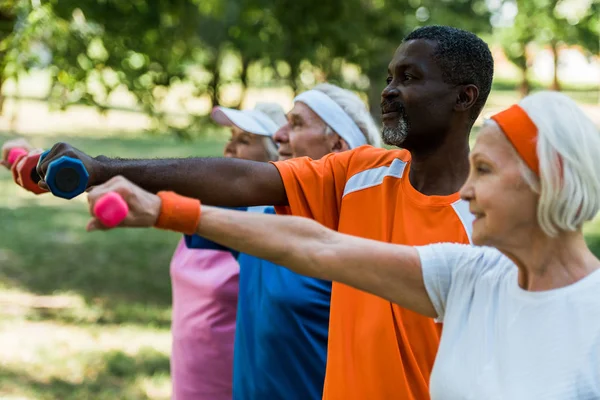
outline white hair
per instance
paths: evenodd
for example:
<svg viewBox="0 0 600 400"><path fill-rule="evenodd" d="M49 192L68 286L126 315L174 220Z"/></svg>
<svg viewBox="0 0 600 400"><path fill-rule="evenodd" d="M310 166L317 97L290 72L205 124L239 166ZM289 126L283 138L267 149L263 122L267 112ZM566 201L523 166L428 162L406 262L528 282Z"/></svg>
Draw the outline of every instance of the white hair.
<svg viewBox="0 0 600 400"><path fill-rule="evenodd" d="M580 230L584 222L592 220L600 209L600 133L594 124L574 101L564 94L545 91L525 97L519 104L526 112L538 129L537 151L540 173L539 177L521 160L521 167L524 179L540 197L537 209L537 217L540 226L547 235L555 236L561 232Z"/></svg>
<svg viewBox="0 0 600 400"><path fill-rule="evenodd" d="M262 138L264 147L267 152L270 161L276 161L278 158L278 149L276 145L271 136L263 136Z"/></svg>
<svg viewBox="0 0 600 400"><path fill-rule="evenodd" d="M380 133L373 120L364 102L357 95L350 91L328 83L321 83L312 89L324 93L337 103L356 124L365 137L367 143L373 146L380 147L381 143ZM331 128L327 127L326 133L332 133Z"/></svg>
<svg viewBox="0 0 600 400"><path fill-rule="evenodd" d="M255 105L254 110L262 112L267 115L279 128L287 123L287 119L284 110L279 104L270 102L259 102ZM278 150L272 136L264 136L262 139L263 145L270 161L276 161L278 158Z"/></svg>
<svg viewBox="0 0 600 400"><path fill-rule="evenodd" d="M259 102L255 104L254 110L261 112L271 119L279 128L287 123L286 113L279 104L270 102Z"/></svg>

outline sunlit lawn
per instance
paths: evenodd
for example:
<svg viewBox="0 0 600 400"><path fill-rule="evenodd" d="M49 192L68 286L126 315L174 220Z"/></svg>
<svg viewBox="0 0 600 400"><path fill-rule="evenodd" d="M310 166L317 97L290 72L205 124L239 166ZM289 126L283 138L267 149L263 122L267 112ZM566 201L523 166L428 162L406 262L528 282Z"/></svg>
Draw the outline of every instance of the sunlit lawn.
<svg viewBox="0 0 600 400"><path fill-rule="evenodd" d="M170 347L169 327L171 298L168 264L179 236L156 230L120 230L109 233L85 233L84 227L88 217L84 196L67 202L47 195L33 196L13 184L10 174L3 169L0 173L0 399L170 399L169 355ZM214 135L191 143L179 142L171 138L150 137L128 134L104 136L95 132L68 137L53 133L27 136L35 145L45 148L60 140L69 142L91 154L117 155L123 157L178 157L220 154L225 136ZM516 100L515 94L502 92L493 96L489 101L490 110L508 105ZM600 255L600 222L587 227L588 237L596 253ZM0 143L8 139L8 134L0 134Z"/></svg>
<svg viewBox="0 0 600 400"><path fill-rule="evenodd" d="M36 197L15 186L8 171L1 170L0 179L0 399L170 399L169 357L170 345L169 327L171 298L168 265L178 238L176 234L155 230L121 230L109 233L85 233L84 228L88 215L84 198L66 201L46 195ZM65 140L91 153L135 157L210 155L219 154L224 142L216 140L188 143L162 138L64 138L44 136L30 138L37 145L45 148L58 140ZM8 137L0 134L0 143Z"/></svg>

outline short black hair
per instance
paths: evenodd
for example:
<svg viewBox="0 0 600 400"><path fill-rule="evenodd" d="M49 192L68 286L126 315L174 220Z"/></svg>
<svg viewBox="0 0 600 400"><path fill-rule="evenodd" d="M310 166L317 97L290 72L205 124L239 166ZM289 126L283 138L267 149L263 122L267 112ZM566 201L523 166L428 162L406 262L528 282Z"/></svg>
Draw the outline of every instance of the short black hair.
<svg viewBox="0 0 600 400"><path fill-rule="evenodd" d="M471 118L473 122L480 113L486 101L491 90L494 66L493 58L488 46L481 38L470 32L456 28L447 26L432 25L418 28L404 38L403 42L420 39L433 41L437 43L434 58L442 71L444 82L457 85L472 84L479 88L479 96L473 108Z"/></svg>

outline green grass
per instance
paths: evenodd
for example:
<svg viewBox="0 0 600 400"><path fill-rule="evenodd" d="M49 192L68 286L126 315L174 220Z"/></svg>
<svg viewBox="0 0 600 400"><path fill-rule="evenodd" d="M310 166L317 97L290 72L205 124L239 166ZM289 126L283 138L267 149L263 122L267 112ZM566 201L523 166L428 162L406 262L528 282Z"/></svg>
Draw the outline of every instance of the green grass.
<svg viewBox="0 0 600 400"><path fill-rule="evenodd" d="M171 294L168 265L179 235L157 230L119 230L109 233L85 233L84 226L89 217L84 195L69 202L47 195L35 196L14 185L9 171L1 169L0 177L0 399L170 399L170 380L169 371ZM30 134L26 137L36 146L47 148L58 141L66 141L91 154L138 158L203 156L220 155L225 139L223 132L208 128L202 141L183 142L167 137L140 136L132 133L102 132L102 128L80 133L75 125L68 136L51 133ZM489 110L506 106L517 101L515 92L494 92L488 103ZM595 253L600 255L600 222L586 226L587 238ZM0 132L0 144L13 136Z"/></svg>
<svg viewBox="0 0 600 400"><path fill-rule="evenodd" d="M13 184L9 171L1 170L0 175L0 337L0 398L39 399L170 399L169 367L171 294L168 265L180 235L158 230L120 230L107 234L99 232L86 233L84 227L89 216L84 196L67 202L47 195L34 196ZM46 148L58 140L66 141L91 154L118 155L124 157L185 157L193 155L218 155L221 151L224 137L195 142L180 142L170 138L146 137L97 138L91 137L62 137L42 135L27 137L38 146ZM5 134L0 134L0 143L10 138Z"/></svg>

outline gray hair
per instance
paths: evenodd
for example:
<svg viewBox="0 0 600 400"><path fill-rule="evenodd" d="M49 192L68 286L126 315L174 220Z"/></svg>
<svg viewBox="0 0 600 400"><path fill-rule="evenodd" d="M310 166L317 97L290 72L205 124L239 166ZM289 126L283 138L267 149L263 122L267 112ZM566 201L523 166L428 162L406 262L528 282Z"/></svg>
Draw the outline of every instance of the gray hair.
<svg viewBox="0 0 600 400"><path fill-rule="evenodd" d="M338 104L357 125L365 137L367 143L373 146L380 147L381 143L380 133L365 104L357 95L349 90L341 88L335 85L327 83L323 83L312 88L325 94ZM327 127L326 133L332 133L331 128Z"/></svg>
<svg viewBox="0 0 600 400"><path fill-rule="evenodd" d="M255 104L254 110L259 111L263 113L269 117L279 128L287 123L287 119L285 113L283 109L279 104L270 102L259 102ZM272 136L264 136L262 139L264 147L266 151L270 161L276 161L278 158L278 150L276 145L273 140Z"/></svg>
<svg viewBox="0 0 600 400"><path fill-rule="evenodd" d="M265 149L266 150L270 161L276 161L278 158L278 150L276 145L272 137L270 136L263 136L262 141L263 139L263 145Z"/></svg>

